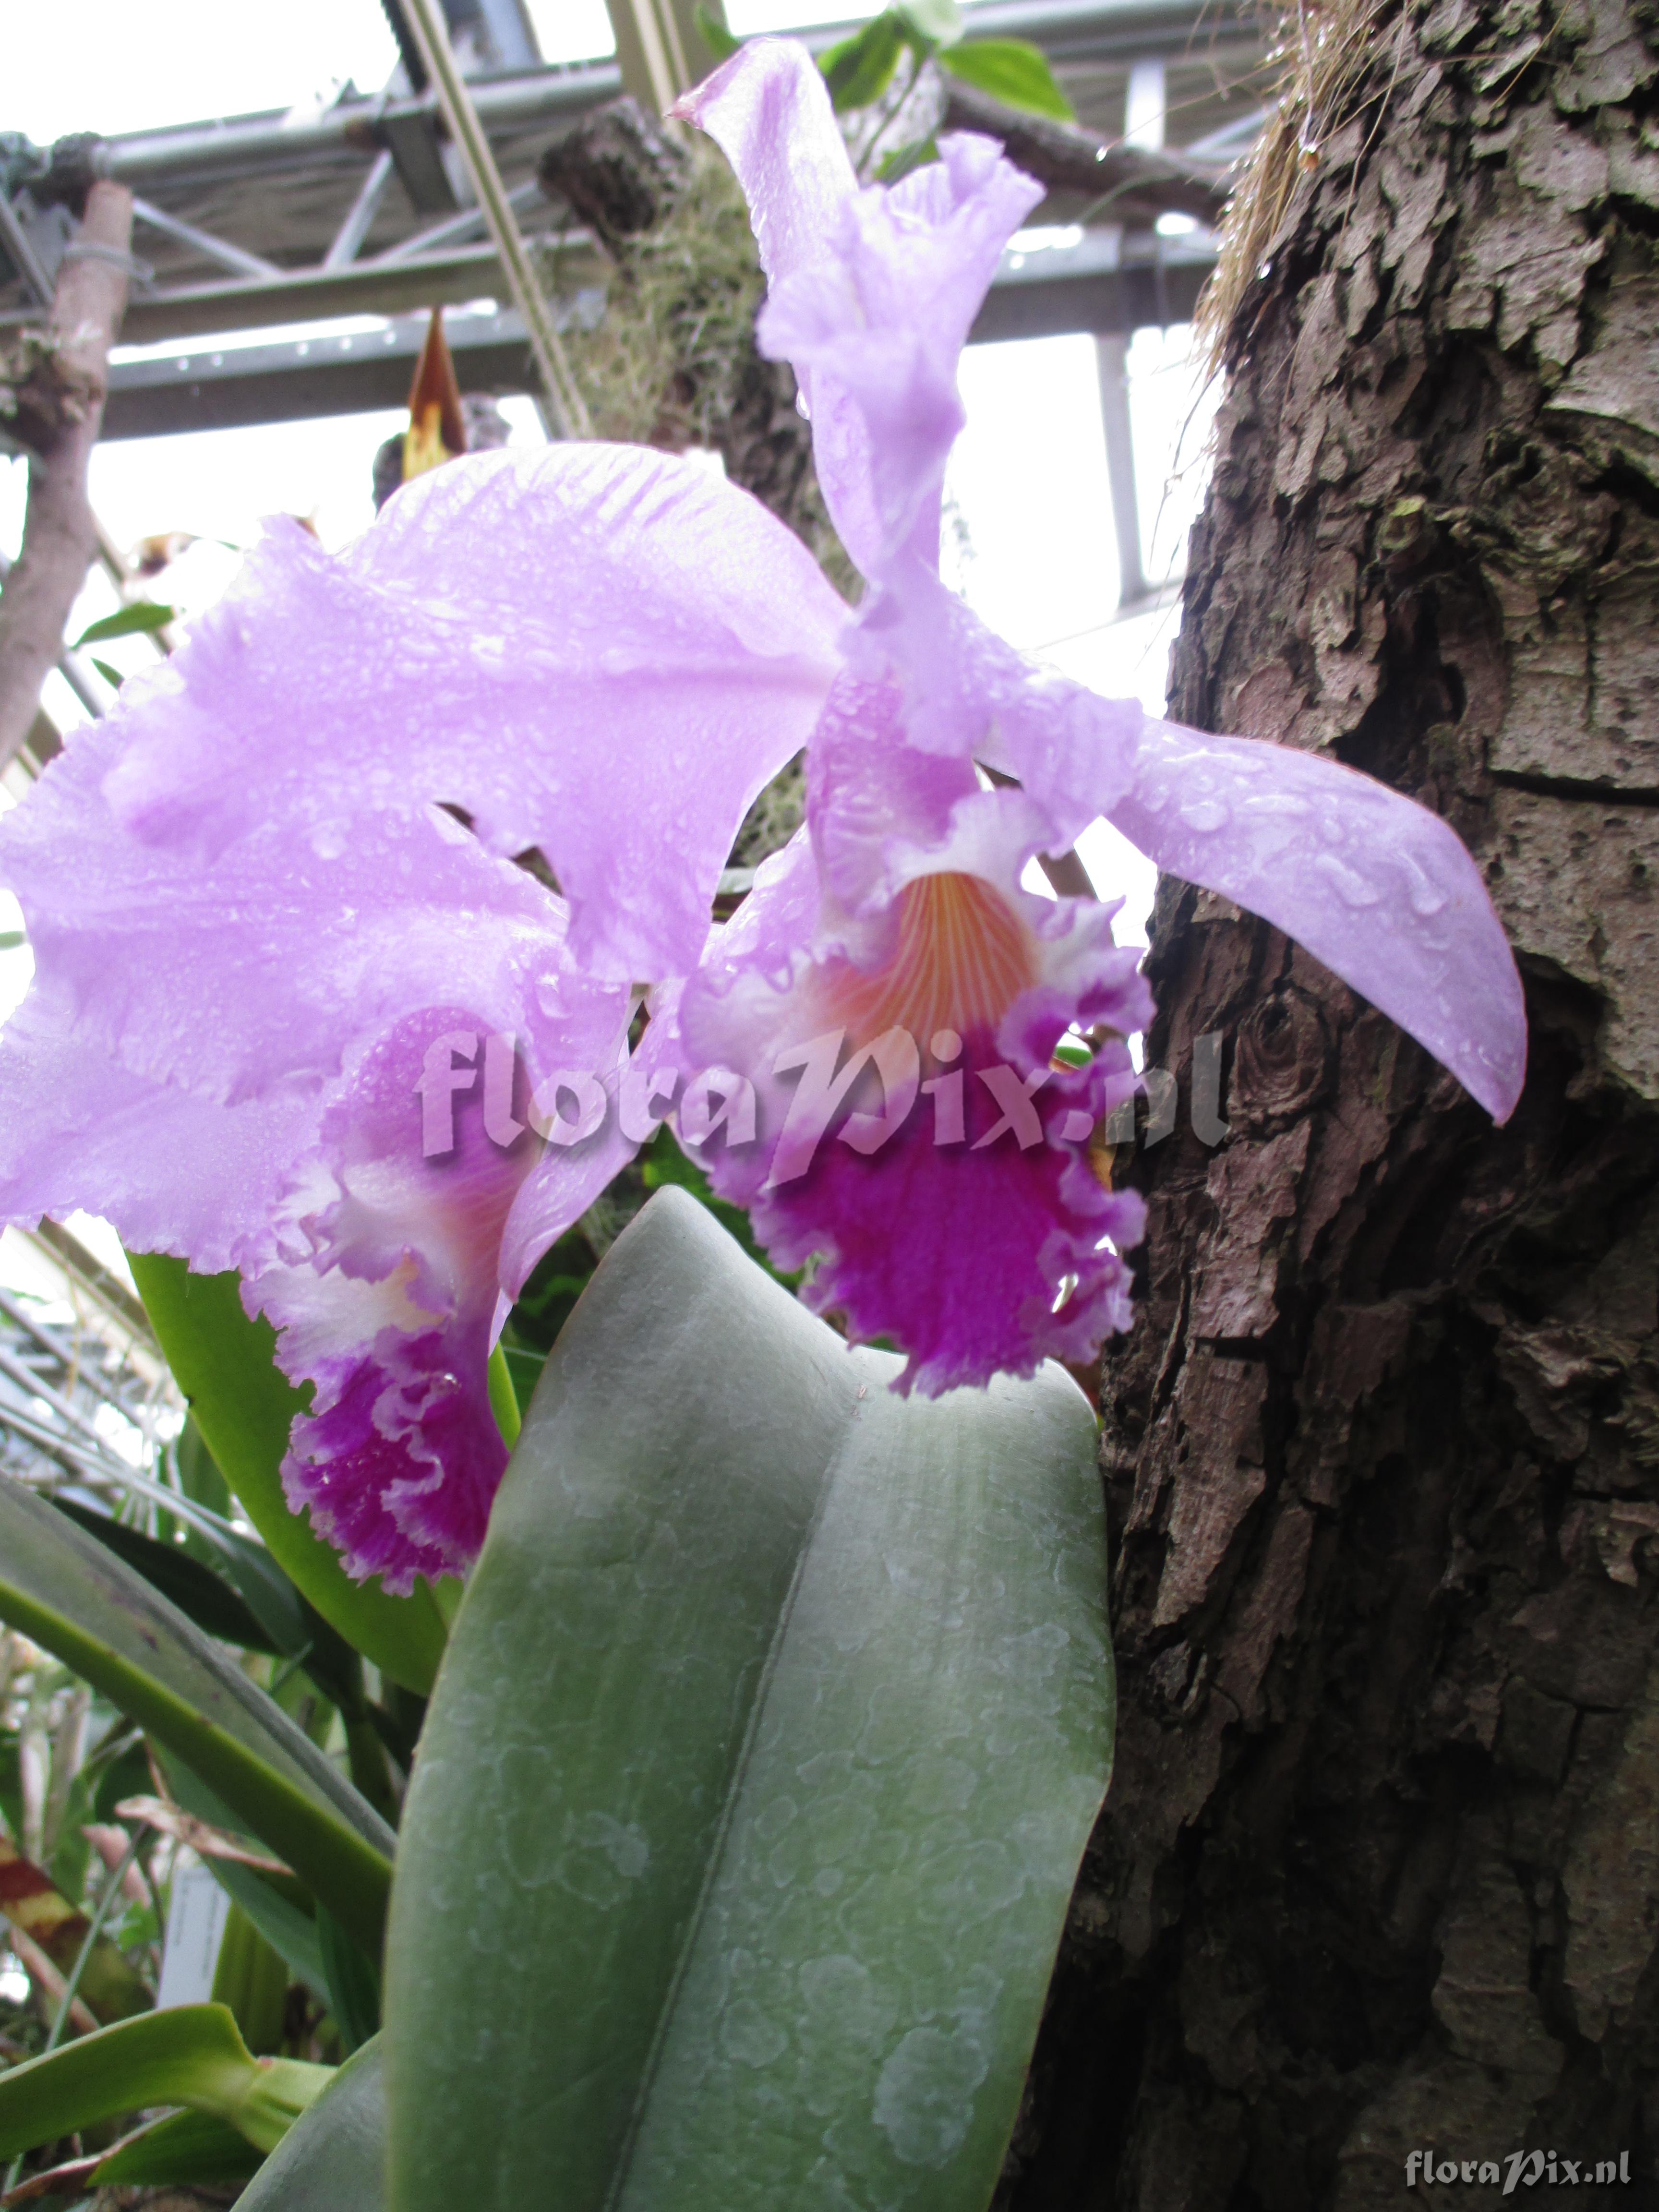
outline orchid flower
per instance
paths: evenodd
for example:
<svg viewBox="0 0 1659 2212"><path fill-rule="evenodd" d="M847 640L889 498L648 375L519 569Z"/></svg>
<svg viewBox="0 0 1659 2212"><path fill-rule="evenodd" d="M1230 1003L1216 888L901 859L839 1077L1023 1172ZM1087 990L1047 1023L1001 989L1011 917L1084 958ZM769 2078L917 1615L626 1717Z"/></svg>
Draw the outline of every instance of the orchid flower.
<svg viewBox="0 0 1659 2212"><path fill-rule="evenodd" d="M891 189L858 186L817 70L799 45L753 40L683 106L726 149L748 195L769 287L759 342L795 367L827 504L867 589L850 611L781 523L695 462L635 448L568 444L465 459L420 477L338 557L279 523L170 663L130 682L107 721L78 734L0 832L0 871L24 904L38 969L28 1000L0 1034L0 1219L90 1208L139 1248L241 1273L247 1307L272 1319L285 1372L315 1387L283 1468L288 1496L341 1548L349 1570L400 1590L474 1557L507 1455L488 1408L485 1364L509 1299L666 1111L782 1264L819 1260L805 1295L908 1353L902 1385L933 1392L1090 1353L1130 1315L1123 1251L1142 1231L1141 1203L1093 1171L1090 1137L1133 1081L1123 1041L1152 1011L1133 951L1113 943L1114 904L1027 894L1022 873L1103 813L1164 868L1266 915L1412 1033L1501 1119L1519 1095L1525 1031L1515 966L1473 861L1445 823L1382 786L1309 753L1182 730L1028 665L941 585L937 563L942 471L962 421L956 362L1004 245L1042 195L988 141L964 135ZM708 918L735 830L760 788L806 747L809 821L724 927ZM1094 1040L1087 1066L1056 1062L1066 1036Z"/></svg>

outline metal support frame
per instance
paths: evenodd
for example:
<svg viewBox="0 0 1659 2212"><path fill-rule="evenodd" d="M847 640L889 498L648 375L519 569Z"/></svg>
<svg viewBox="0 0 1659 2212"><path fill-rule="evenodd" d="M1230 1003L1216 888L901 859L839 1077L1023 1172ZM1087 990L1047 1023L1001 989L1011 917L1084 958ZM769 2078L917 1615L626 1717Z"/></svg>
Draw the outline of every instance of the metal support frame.
<svg viewBox="0 0 1659 2212"><path fill-rule="evenodd" d="M1144 569L1127 365L1128 333L1118 331L1096 337L1099 388L1111 507L1118 560L1120 605L1129 606L1147 598L1149 588Z"/></svg>
<svg viewBox="0 0 1659 2212"><path fill-rule="evenodd" d="M105 414L104 436L114 440L356 411L402 404L424 338L427 316L404 312L377 330L332 332L246 345L182 343L161 356L116 363ZM1005 263L970 332L970 343L1070 333L1128 332L1144 325L1188 318L1212 264L1201 252L1158 264L1086 238L1080 246L1037 253ZM463 390L530 391L534 380L526 325L514 311L454 315L446 330ZM566 252L567 284L551 307L559 328L593 320L602 308L605 265L598 252L577 241ZM491 248L452 260L443 297L473 301L501 283ZM400 276L408 285L402 308L426 306L433 295L429 276L399 264L383 276ZM348 273L367 283L374 273L372 264Z"/></svg>
<svg viewBox="0 0 1659 2212"><path fill-rule="evenodd" d="M674 0L605 0L611 23L623 88L649 111L664 116L677 99L704 74L713 60L696 31L690 7L678 8Z"/></svg>
<svg viewBox="0 0 1659 2212"><path fill-rule="evenodd" d="M370 266L380 270L459 243L485 223L483 208L475 206L457 216L417 233L375 257ZM516 215L533 206L542 196L539 185L532 179L507 195L507 204Z"/></svg>
<svg viewBox="0 0 1659 2212"><path fill-rule="evenodd" d="M547 381L559 385L557 334L570 297L604 282L607 264L581 231L553 240L560 301L550 313L519 233L539 198L533 180L503 194L489 133L521 177L538 143L635 78L627 42L656 40L659 58L651 104L671 99L695 67L686 46L691 0L610 0L623 59L558 68L522 66L534 48L512 29L523 0L396 0L419 91L401 71L386 91L296 122L273 115L136 133L94 146L93 167L143 191L142 214L224 271L210 282L168 283L131 301L113 371L104 434L121 438L397 403L418 310L495 298L505 312L456 318L451 330L465 380L483 389L534 385L525 366L539 325ZM1006 259L970 333L976 342L1078 331L1106 336L1188 317L1211 263L1208 235L1166 240L1091 229L1075 248ZM1175 55L1199 30L1243 38L1243 1L1062 0L978 0L975 32L1032 39L1060 62L1130 61L1133 136L1159 136L1158 51ZM253 206L264 178L278 189L340 193L305 266L282 268L223 237L226 207ZM439 215L366 259L362 248L395 172L397 131L406 129L434 150L451 130ZM466 52L430 73L408 27L412 16L441 17ZM23 267L40 225L0 201L0 242ZM463 64L486 48L520 66L460 82ZM455 210L452 178L469 194L474 167L486 178L477 205ZM343 332L326 325L364 314L392 319L377 331ZM39 319L32 305L0 310L0 331ZM816 48L844 33L845 25L824 25L805 34ZM1253 117L1228 126L1216 155L1231 152ZM1108 346L1102 392L1120 387ZM131 348L165 346L166 358L133 359ZM262 331L264 343L240 343L231 333ZM42 304L51 283L33 255ZM289 337L293 325L324 325Z"/></svg>
<svg viewBox="0 0 1659 2212"><path fill-rule="evenodd" d="M238 276L264 282L280 277L283 273L274 263L251 252L159 209L137 195L133 201L134 218Z"/></svg>
<svg viewBox="0 0 1659 2212"><path fill-rule="evenodd" d="M329 271L347 266L355 261L379 211L386 188L394 172L395 164L391 151L384 149L375 155L353 204L331 244L321 266Z"/></svg>
<svg viewBox="0 0 1659 2212"><path fill-rule="evenodd" d="M53 285L5 191L0 189L0 245L40 306L49 309L54 298Z"/></svg>

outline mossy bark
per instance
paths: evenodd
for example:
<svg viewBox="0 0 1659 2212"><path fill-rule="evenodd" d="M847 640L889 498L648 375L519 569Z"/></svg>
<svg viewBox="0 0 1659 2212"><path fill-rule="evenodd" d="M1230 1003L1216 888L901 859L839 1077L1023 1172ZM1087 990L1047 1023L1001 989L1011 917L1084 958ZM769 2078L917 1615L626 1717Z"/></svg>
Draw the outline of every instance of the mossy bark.
<svg viewBox="0 0 1659 2212"><path fill-rule="evenodd" d="M1171 702L1180 720L1328 751L1419 798L1454 823L1480 860L1526 978L1533 1043L1526 1095L1501 1132L1402 1035L1272 929L1176 882L1161 884L1151 968L1161 1008L1148 1057L1186 1075L1195 1036L1225 1033L1231 1137L1210 1152L1186 1129L1139 1162L1152 1209L1139 1322L1105 1361L1103 1406L1122 1717L1118 1772L1081 1879L999 2212L1363 2212L1401 2203L1413 2150L1462 2165L1535 2148L1570 2160L1531 2201L1633 2207L1659 2200L1659 995L1654 879L1659 868L1659 40L1637 0L1441 0L1374 18L1368 105L1321 147L1239 315L1210 501L1195 534ZM1403 2201L1461 2208L1503 2200L1472 2168ZM1626 2153L1630 2183L1584 2185L1595 2161Z"/></svg>

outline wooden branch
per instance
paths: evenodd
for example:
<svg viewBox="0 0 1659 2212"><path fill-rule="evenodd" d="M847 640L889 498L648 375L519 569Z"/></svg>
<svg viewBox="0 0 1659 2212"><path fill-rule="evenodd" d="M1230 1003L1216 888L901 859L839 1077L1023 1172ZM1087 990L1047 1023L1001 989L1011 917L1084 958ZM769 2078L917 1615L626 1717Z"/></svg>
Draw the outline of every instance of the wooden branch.
<svg viewBox="0 0 1659 2212"><path fill-rule="evenodd" d="M125 187L100 179L89 188L84 221L60 270L45 345L36 343L28 375L12 388L12 428L33 449L22 548L0 594L0 769L3 769L27 739L35 717L42 684L62 652L65 624L99 544L87 491L88 459L99 434L107 385L108 358L126 303L133 197Z"/></svg>
<svg viewBox="0 0 1659 2212"><path fill-rule="evenodd" d="M1162 212L1183 212L1212 228L1219 221L1228 189L1213 172L1174 152L1157 152L1103 141L1073 125L1014 111L975 88L951 80L939 131L972 131L998 139L1011 161L1054 194L1102 203L1097 219L1148 228Z"/></svg>

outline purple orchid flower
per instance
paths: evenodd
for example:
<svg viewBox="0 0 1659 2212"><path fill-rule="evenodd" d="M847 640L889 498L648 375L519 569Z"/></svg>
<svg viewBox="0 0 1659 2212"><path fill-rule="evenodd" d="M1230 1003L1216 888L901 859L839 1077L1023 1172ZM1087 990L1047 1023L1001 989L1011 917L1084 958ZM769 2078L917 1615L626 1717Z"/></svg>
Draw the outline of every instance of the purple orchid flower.
<svg viewBox="0 0 1659 2212"><path fill-rule="evenodd" d="M760 341L795 365L830 510L868 589L850 611L792 534L748 496L687 461L633 448L567 445L458 461L404 488L368 534L337 559L278 525L170 664L128 684L107 722L79 734L0 833L0 866L28 916L37 979L0 1037L0 1219L92 1209L133 1245L242 1273L247 1306L272 1318L285 1371L315 1386L283 1468L287 1492L363 1575L401 1590L475 1556L506 1455L487 1405L488 1350L528 1271L668 1111L784 1265L820 1259L806 1295L909 1353L902 1385L932 1392L1089 1353L1129 1316L1123 1252L1141 1233L1141 1206L1093 1173L1089 1136L1133 1081L1123 1042L1152 1012L1133 953L1112 941L1113 904L1029 896L1021 873L1104 812L1163 866L1267 916L1420 1040L1500 1119L1519 1095L1526 1042L1518 977L1474 866L1447 825L1380 785L1309 754L1179 729L1030 667L942 586L936 569L941 476L961 421L955 365L1002 247L1041 195L988 141L963 136L893 189L858 188L817 69L797 45L755 40L684 105L725 147L748 193L770 286ZM735 828L760 788L807 746L809 823L723 927L708 919ZM1097 1041L1086 1066L1055 1063L1067 1033ZM625 1040L645 993L652 1018L631 1059Z"/></svg>

